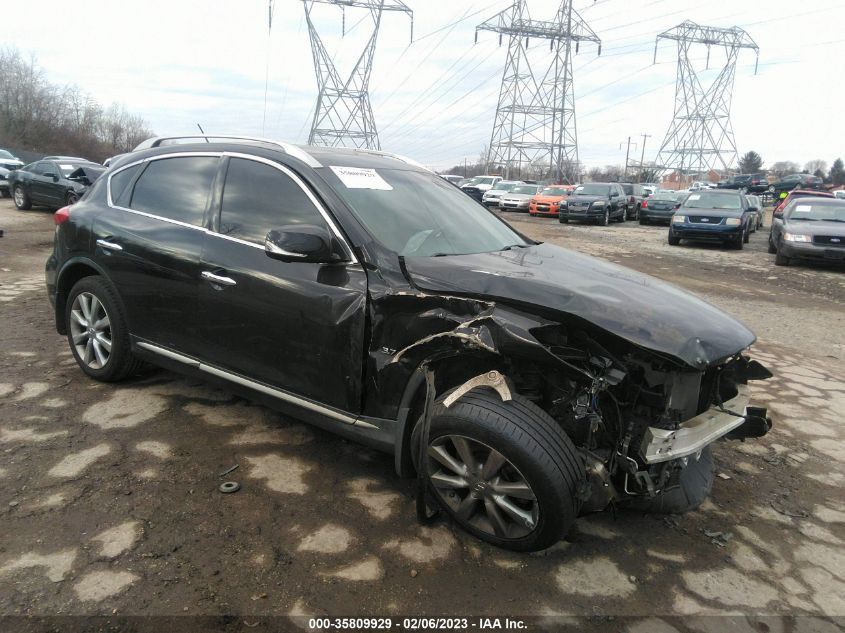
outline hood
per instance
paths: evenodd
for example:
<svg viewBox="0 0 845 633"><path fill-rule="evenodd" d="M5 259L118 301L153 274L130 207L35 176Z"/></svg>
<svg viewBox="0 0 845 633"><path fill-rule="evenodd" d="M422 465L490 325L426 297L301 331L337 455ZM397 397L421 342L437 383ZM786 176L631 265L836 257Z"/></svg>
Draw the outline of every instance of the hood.
<svg viewBox="0 0 845 633"><path fill-rule="evenodd" d="M505 193L500 196L504 199L519 201L529 199L535 196L535 194L517 193Z"/></svg>
<svg viewBox="0 0 845 633"><path fill-rule="evenodd" d="M24 165L24 163L17 159L0 159L0 166L9 170L14 170L18 169Z"/></svg>
<svg viewBox="0 0 845 633"><path fill-rule="evenodd" d="M794 231L799 231L805 234L816 235L820 234L824 235L845 236L845 223L834 221L819 220L811 221L787 219L785 223L789 230Z"/></svg>
<svg viewBox="0 0 845 633"><path fill-rule="evenodd" d="M657 279L608 262L550 244L539 245L498 252L454 256L405 258L405 265L413 283L423 290L476 297L539 307L579 317L638 346L674 357L697 369L718 362L750 346L756 339L755 335L739 321L691 294Z"/></svg>
<svg viewBox="0 0 845 633"><path fill-rule="evenodd" d="M600 201L605 202L609 199L605 196L593 195L586 195L572 194L567 199L568 203L581 203L592 204L593 202Z"/></svg>
<svg viewBox="0 0 845 633"><path fill-rule="evenodd" d="M556 203L567 199L567 196L545 196L537 195L533 197L536 202L545 203Z"/></svg>

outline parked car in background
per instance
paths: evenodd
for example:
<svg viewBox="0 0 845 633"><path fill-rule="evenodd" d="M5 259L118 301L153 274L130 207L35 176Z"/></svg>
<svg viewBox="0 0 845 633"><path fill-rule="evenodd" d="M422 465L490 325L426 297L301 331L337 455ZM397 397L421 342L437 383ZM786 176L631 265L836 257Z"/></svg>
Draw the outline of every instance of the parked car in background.
<svg viewBox="0 0 845 633"><path fill-rule="evenodd" d="M18 210L29 210L33 204L55 208L76 203L85 192L106 169L103 165L83 160L39 160L10 173L8 183Z"/></svg>
<svg viewBox="0 0 845 633"><path fill-rule="evenodd" d="M0 196L5 197L9 197L11 193L8 182L9 173L23 166L23 162L9 152L5 150L0 149Z"/></svg>
<svg viewBox="0 0 845 633"><path fill-rule="evenodd" d="M475 178L469 183L462 186L461 189L467 194L478 202L482 202L483 196L484 193L494 188L495 185L503 179L497 176L480 176Z"/></svg>
<svg viewBox="0 0 845 633"><path fill-rule="evenodd" d="M840 199L845 199L845 190L837 190L832 192L835 198Z"/></svg>
<svg viewBox="0 0 845 633"><path fill-rule="evenodd" d="M611 220L622 222L626 221L627 202L623 188L617 183L586 183L576 187L567 200L561 203L559 213L559 223L566 223L571 220L591 222L596 222L605 226L609 225Z"/></svg>
<svg viewBox="0 0 845 633"><path fill-rule="evenodd" d="M48 156L45 156L39 160L50 161L61 161L84 162L94 162L82 157L67 156L59 155L52 155Z"/></svg>
<svg viewBox="0 0 845 633"><path fill-rule="evenodd" d="M642 186L638 184L628 183L619 183L622 187L626 197L626 219L631 220L636 220L639 216L639 212L643 201L647 196Z"/></svg>
<svg viewBox="0 0 845 633"><path fill-rule="evenodd" d="M538 184L521 184L515 186L501 196L499 203L499 208L503 210L528 211L531 198L537 194L541 188Z"/></svg>
<svg viewBox="0 0 845 633"><path fill-rule="evenodd" d="M650 196L656 193L659 189L658 185L651 183L643 183L642 186L644 191Z"/></svg>
<svg viewBox="0 0 845 633"><path fill-rule="evenodd" d="M482 204L488 207L498 207L502 195L510 191L515 187L522 184L527 184L522 181L502 180L495 184L493 188L485 192L482 197Z"/></svg>
<svg viewBox="0 0 845 633"><path fill-rule="evenodd" d="M763 205L759 196L755 195L746 195L747 198L751 207L757 210L755 213L756 217L756 221L752 225L752 233L763 227L764 217Z"/></svg>
<svg viewBox="0 0 845 633"><path fill-rule="evenodd" d="M560 184L543 187L529 202L529 213L533 216L540 215L558 217L560 205L562 201L566 200L575 187L571 185L566 185Z"/></svg>
<svg viewBox="0 0 845 633"><path fill-rule="evenodd" d="M644 225L658 222L668 224L671 220L672 216L677 208L681 205L687 194L683 193L668 191L670 192L658 192L644 200L639 215L639 224Z"/></svg>
<svg viewBox="0 0 845 633"><path fill-rule="evenodd" d="M419 479L421 510L430 503L473 536L508 550L529 551L552 546L568 532L578 516L613 506L680 515L704 503L714 483L712 442L764 436L772 426L765 408L752 407L749 381L770 379L772 373L746 355L756 336L736 319L678 287L599 258L527 238L432 173L400 157L359 149L308 147L250 139L205 142L203 137L175 147L153 138L115 164L80 203L55 213L54 246L46 265L47 294L54 309L52 321L85 377L109 383L133 377L145 362L218 383L291 416L389 454L398 474ZM412 514L394 520L396 538L409 531ZM133 441L133 429L114 429L110 441ZM30 326L47 338L48 319L38 318ZM189 469L209 468L185 454Z"/></svg>
<svg viewBox="0 0 845 633"><path fill-rule="evenodd" d="M837 262L845 262L845 201L828 197L808 197L794 199L787 204L781 216L773 219L769 240L769 252L776 255L775 265L786 266L796 259L807 259Z"/></svg>
<svg viewBox="0 0 845 633"><path fill-rule="evenodd" d="M745 196L736 191L724 191L713 190L707 191L692 192L675 212L671 221L668 234L668 243L674 246L679 245L682 239L698 241L715 241L731 245L735 248L742 249L744 243L748 242L751 229L751 223L754 211Z"/></svg>
<svg viewBox="0 0 845 633"><path fill-rule="evenodd" d="M718 183L717 188L722 189L730 189L741 190L750 193L763 193L769 189L769 183L764 174L738 174Z"/></svg>
<svg viewBox="0 0 845 633"><path fill-rule="evenodd" d="M798 198L815 197L824 197L831 198L835 197L832 193L823 191L808 190L802 189L797 189L789 192L785 197L781 198L777 201L773 210L773 218L780 216L788 203Z"/></svg>
<svg viewBox="0 0 845 633"><path fill-rule="evenodd" d="M776 197L783 192L788 192L795 189L810 190L819 190L823 189L823 180L819 177L807 174L793 174L784 177L777 181L769 184L768 191Z"/></svg>
<svg viewBox="0 0 845 633"><path fill-rule="evenodd" d="M456 185L465 178L457 175L447 174L440 174L440 177L449 182ZM108 159L104 163L105 166L108 166L112 160L118 157L113 157Z"/></svg>

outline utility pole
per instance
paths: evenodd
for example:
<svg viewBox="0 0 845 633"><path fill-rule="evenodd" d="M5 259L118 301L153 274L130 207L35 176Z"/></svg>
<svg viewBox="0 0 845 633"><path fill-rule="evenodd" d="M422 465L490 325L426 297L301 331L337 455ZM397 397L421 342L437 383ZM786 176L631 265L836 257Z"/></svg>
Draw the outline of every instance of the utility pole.
<svg viewBox="0 0 845 633"><path fill-rule="evenodd" d="M491 31L499 34L499 43L508 35L508 51L487 159L488 164L504 165L505 177L531 171L532 165L546 165L549 177L559 182L574 183L579 172L572 69L572 55L577 52L581 42L594 42L601 53L601 41L572 7L572 0L562 0L552 21L532 20L525 0L515 0L511 6L476 27L476 42L480 31ZM538 52L529 57L529 40L548 40L552 59Z"/></svg>
<svg viewBox="0 0 845 633"><path fill-rule="evenodd" d="M413 39L413 11L400 0L303 0L311 45L313 59L319 90L308 143L312 145L381 149L369 96L369 84L377 40L383 12L403 12L411 18L411 39ZM312 11L316 3L338 6L342 9L343 31L345 35L345 9L350 8L362 8L369 11L372 22L372 31L363 51L347 79L343 79L338 72L333 59L326 50L312 19Z"/></svg>
<svg viewBox="0 0 845 633"><path fill-rule="evenodd" d="M759 48L751 37L740 27L724 28L702 26L689 20L658 35L655 44L655 62L658 42L662 39L677 41L678 57L674 116L657 155L657 166L663 170L673 170L680 164L692 173L723 170L727 171L739 160L733 130L730 120L730 112L737 59L741 49L753 49L759 61ZM695 43L707 45L707 65L709 69L710 47L724 48L726 59L718 75L706 90L693 63L691 49Z"/></svg>
<svg viewBox="0 0 845 633"><path fill-rule="evenodd" d="M641 151L641 156L640 167L638 177L638 183L642 183L642 179L644 164L644 157L646 141L647 137L648 138L652 136L644 133L640 135L643 139Z"/></svg>
<svg viewBox="0 0 845 633"><path fill-rule="evenodd" d="M631 139L630 135L627 139L627 143L625 165L623 179L627 181L628 170L630 149L631 143ZM621 151L622 144L624 143L620 143L619 148ZM633 144L636 146L636 143Z"/></svg>

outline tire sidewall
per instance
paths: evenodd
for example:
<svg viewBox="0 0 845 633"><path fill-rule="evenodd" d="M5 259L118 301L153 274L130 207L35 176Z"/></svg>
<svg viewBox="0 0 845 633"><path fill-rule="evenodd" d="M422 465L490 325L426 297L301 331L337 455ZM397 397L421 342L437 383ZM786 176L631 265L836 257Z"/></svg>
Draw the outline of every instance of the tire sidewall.
<svg viewBox="0 0 845 633"><path fill-rule="evenodd" d="M65 325L68 343L74 358L82 371L92 378L102 381L112 381L120 378L128 359L131 355L128 329L126 325L122 310L117 302L116 295L106 280L98 275L81 278L73 287L68 295L65 311ZM112 348L105 366L99 369L90 368L79 356L72 339L71 320L71 310L74 301L82 292L87 292L95 296L103 305L109 318L112 342Z"/></svg>

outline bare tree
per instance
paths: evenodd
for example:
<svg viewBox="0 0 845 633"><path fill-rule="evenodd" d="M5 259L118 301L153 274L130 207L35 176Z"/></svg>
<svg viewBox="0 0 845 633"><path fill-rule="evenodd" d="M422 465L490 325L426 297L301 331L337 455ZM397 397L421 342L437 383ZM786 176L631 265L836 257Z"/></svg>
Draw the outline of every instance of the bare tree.
<svg viewBox="0 0 845 633"><path fill-rule="evenodd" d="M779 161L772 164L770 170L775 176L780 177L799 172L800 168L798 164L792 161Z"/></svg>
<svg viewBox="0 0 845 633"><path fill-rule="evenodd" d="M820 159L814 159L806 163L804 167L804 171L808 173L815 174L817 172L821 172L823 179L826 175L827 171L827 161Z"/></svg>

